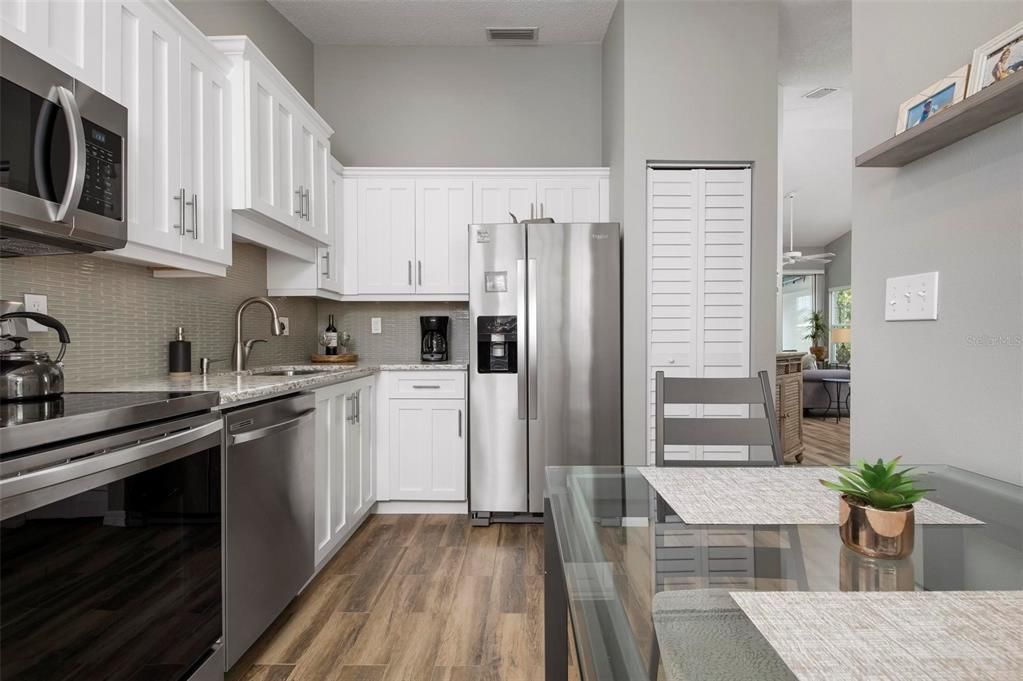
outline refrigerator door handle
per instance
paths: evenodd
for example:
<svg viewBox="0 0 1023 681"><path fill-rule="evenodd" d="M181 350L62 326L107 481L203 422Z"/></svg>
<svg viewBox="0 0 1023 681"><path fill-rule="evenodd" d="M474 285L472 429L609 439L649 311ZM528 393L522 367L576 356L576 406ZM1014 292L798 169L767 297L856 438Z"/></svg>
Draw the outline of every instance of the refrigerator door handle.
<svg viewBox="0 0 1023 681"><path fill-rule="evenodd" d="M537 420L538 382L538 341L536 259L527 259L527 293L528 299L527 322L528 346L527 344L528 402L528 419Z"/></svg>
<svg viewBox="0 0 1023 681"><path fill-rule="evenodd" d="M528 355L528 350L526 346L527 307L526 260L519 258L516 262L517 272L517 310L516 343L520 351L520 355ZM524 421L527 417L527 392L528 376L525 365L524 357L520 356L517 369L518 407L518 419Z"/></svg>

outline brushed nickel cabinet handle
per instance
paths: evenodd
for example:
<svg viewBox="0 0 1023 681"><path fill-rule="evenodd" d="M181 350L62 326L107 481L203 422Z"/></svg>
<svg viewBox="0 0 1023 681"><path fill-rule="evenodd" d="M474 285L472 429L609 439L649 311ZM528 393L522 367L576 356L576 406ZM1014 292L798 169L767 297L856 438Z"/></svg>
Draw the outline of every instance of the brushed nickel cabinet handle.
<svg viewBox="0 0 1023 681"><path fill-rule="evenodd" d="M179 215L179 223L172 226L175 230L179 230L183 236L185 233L185 209L186 205L185 198L185 189L181 188L178 194L173 196L173 200L178 201Z"/></svg>
<svg viewBox="0 0 1023 681"><path fill-rule="evenodd" d="M307 221L311 221L311 190L307 188L304 191L304 207L304 217Z"/></svg>
<svg viewBox="0 0 1023 681"><path fill-rule="evenodd" d="M295 190L295 194L297 195L298 199L298 208L294 211L296 215L299 215L299 217L303 217L303 190L300 185L299 188Z"/></svg>
<svg viewBox="0 0 1023 681"><path fill-rule="evenodd" d="M413 285L412 284L412 262L410 259L407 263L407 281L409 286Z"/></svg>
<svg viewBox="0 0 1023 681"><path fill-rule="evenodd" d="M330 254L328 250L321 256L325 265L324 271L320 274L325 277L330 277Z"/></svg>
<svg viewBox="0 0 1023 681"><path fill-rule="evenodd" d="M198 194L193 193L191 202L189 201L184 203L192 208L192 230L184 229L182 233L192 233L193 239L198 240Z"/></svg>
<svg viewBox="0 0 1023 681"><path fill-rule="evenodd" d="M422 263L420 259L418 262L417 260L418 278L418 285L422 285L423 283L422 272Z"/></svg>
<svg viewBox="0 0 1023 681"><path fill-rule="evenodd" d="M544 205L541 201L540 206L540 212L539 217L543 218L544 216L545 218L545 212Z"/></svg>
<svg viewBox="0 0 1023 681"><path fill-rule="evenodd" d="M460 439L463 435L462 418L462 411L460 408L458 411L458 436Z"/></svg>

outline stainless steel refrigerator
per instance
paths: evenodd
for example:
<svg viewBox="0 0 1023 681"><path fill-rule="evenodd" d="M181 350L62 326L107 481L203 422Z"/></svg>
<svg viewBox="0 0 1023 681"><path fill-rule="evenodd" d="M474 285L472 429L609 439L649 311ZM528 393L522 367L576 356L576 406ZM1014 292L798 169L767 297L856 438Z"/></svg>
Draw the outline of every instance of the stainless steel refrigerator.
<svg viewBox="0 0 1023 681"><path fill-rule="evenodd" d="M619 223L532 223L469 225L470 350L469 413L470 510L474 524L485 524L502 516L543 512L544 467L550 465L620 465L622 461L620 246Z"/></svg>

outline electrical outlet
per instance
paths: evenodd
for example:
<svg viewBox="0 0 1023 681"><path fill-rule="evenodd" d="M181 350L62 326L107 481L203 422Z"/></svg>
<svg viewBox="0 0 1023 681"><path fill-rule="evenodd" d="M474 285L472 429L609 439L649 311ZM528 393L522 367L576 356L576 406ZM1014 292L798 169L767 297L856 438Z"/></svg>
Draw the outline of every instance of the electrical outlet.
<svg viewBox="0 0 1023 681"><path fill-rule="evenodd" d="M938 272L925 273L891 278L886 279L885 306L885 321L938 320Z"/></svg>
<svg viewBox="0 0 1023 681"><path fill-rule="evenodd" d="M34 312L42 314L47 314L47 296L38 294L24 293L24 310L27 312ZM28 330L31 332L46 332L50 329L34 321L28 319Z"/></svg>
<svg viewBox="0 0 1023 681"><path fill-rule="evenodd" d="M280 316L279 319L281 327L282 334L280 335L286 336L290 336L290 322L288 317L284 316Z"/></svg>
<svg viewBox="0 0 1023 681"><path fill-rule="evenodd" d="M382 318L378 317L371 317L371 334L382 334Z"/></svg>

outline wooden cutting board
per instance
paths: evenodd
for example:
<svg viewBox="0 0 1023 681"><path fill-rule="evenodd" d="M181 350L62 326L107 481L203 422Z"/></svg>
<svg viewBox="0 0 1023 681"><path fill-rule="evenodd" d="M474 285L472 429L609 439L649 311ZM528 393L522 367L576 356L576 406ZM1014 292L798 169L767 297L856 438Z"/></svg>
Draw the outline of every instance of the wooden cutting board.
<svg viewBox="0 0 1023 681"><path fill-rule="evenodd" d="M322 363L345 364L356 363L358 360L358 354L350 353L331 355L317 354L313 354L310 360L314 363Z"/></svg>

